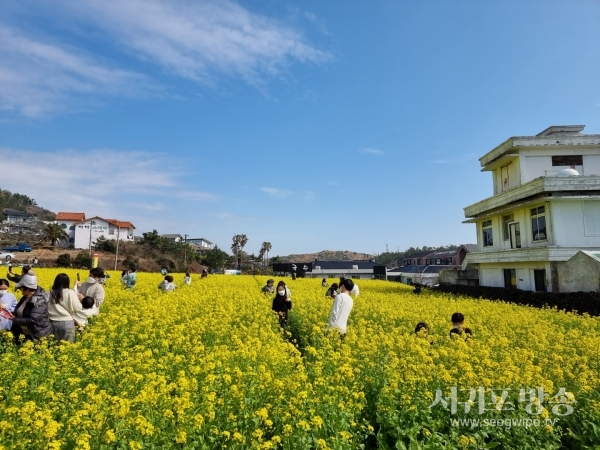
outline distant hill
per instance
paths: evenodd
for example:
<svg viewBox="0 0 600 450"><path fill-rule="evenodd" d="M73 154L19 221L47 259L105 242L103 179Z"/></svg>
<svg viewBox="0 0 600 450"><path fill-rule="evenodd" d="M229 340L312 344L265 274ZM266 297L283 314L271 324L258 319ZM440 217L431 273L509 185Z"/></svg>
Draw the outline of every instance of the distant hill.
<svg viewBox="0 0 600 450"><path fill-rule="evenodd" d="M42 207L38 206L34 199L30 198L26 195L16 193L12 193L9 191L0 189L0 220L5 220L4 210L7 209L25 211L29 214L35 215L42 220L53 220L56 214Z"/></svg>
<svg viewBox="0 0 600 450"><path fill-rule="evenodd" d="M307 263L315 260L326 261L340 261L365 260L374 259L374 255L349 251L339 251L325 250L317 253L303 254L294 254L287 256L280 256L281 262L290 262Z"/></svg>

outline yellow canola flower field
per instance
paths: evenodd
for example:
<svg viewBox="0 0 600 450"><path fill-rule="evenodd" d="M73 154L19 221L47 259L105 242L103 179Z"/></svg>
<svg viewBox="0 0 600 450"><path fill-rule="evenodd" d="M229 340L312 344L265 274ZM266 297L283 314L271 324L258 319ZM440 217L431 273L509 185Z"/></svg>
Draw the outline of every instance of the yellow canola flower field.
<svg viewBox="0 0 600 450"><path fill-rule="evenodd" d="M134 290L125 290L118 281L118 273L112 272L102 310L73 344L44 341L15 348L6 333L0 341L0 448L21 449L143 449L230 449L485 448L592 448L600 443L600 362L600 319L426 292L416 297L407 286L388 282L360 280L361 295L356 299L344 339L334 332L324 334L331 304L318 280L285 280L292 293L293 308L289 313L288 332L283 334L271 309L271 299L259 292L268 277L224 276L195 277L191 286L182 286L183 275L176 275L177 291L163 294L157 290L162 275L140 273ZM474 336L467 340L449 338L450 315L462 311ZM38 270L39 283L48 290L59 270ZM429 335L415 336L414 326L423 320L429 324ZM76 271L65 272L74 280Z"/></svg>

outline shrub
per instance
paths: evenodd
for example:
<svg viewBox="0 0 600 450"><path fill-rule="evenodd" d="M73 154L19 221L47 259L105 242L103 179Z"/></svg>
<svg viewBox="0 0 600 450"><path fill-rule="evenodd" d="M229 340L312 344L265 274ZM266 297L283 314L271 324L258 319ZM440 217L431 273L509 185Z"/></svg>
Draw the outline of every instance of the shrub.
<svg viewBox="0 0 600 450"><path fill-rule="evenodd" d="M70 267L73 263L73 261L70 255L71 254L66 253L62 254L57 257L56 262L57 266L62 267Z"/></svg>
<svg viewBox="0 0 600 450"><path fill-rule="evenodd" d="M73 263L76 267L90 269L92 266L92 258L88 253L84 252L79 252L73 261Z"/></svg>

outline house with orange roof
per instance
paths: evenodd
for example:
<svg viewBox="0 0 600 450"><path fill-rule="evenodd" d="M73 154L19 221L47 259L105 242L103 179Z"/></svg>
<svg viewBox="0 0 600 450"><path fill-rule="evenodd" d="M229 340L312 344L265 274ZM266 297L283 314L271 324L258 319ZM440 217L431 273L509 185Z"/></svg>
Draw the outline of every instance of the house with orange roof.
<svg viewBox="0 0 600 450"><path fill-rule="evenodd" d="M75 231L73 246L77 249L89 249L101 236L108 240L118 240L122 242L133 242L135 227L131 222L114 219L107 219L97 216L82 220L74 223Z"/></svg>
<svg viewBox="0 0 600 450"><path fill-rule="evenodd" d="M65 231L68 235L68 245L70 246L74 244L75 238L75 223L85 220L85 213L81 212L59 212L56 216L54 222L60 225Z"/></svg>

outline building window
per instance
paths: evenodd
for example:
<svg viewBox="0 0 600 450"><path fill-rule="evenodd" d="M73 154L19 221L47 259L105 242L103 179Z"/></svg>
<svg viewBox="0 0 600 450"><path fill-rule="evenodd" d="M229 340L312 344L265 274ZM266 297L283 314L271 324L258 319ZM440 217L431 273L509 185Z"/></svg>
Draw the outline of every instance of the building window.
<svg viewBox="0 0 600 450"><path fill-rule="evenodd" d="M436 258L435 261L435 265L441 265L441 260L440 258Z"/></svg>
<svg viewBox="0 0 600 450"><path fill-rule="evenodd" d="M532 236L534 242L546 240L547 238L546 226L545 211L545 207L541 206L536 208L531 209Z"/></svg>
<svg viewBox="0 0 600 450"><path fill-rule="evenodd" d="M560 156L552 156L552 166L582 166L583 164L582 155L564 155Z"/></svg>
<svg viewBox="0 0 600 450"><path fill-rule="evenodd" d="M74 231L75 230L75 226L73 225L69 227L69 230Z"/></svg>
<svg viewBox="0 0 600 450"><path fill-rule="evenodd" d="M432 260L430 259L426 259L426 265L430 265L432 264Z"/></svg>
<svg viewBox="0 0 600 450"><path fill-rule="evenodd" d="M516 289L517 287L516 270L514 269L505 269L503 270L504 276L504 280L505 288L509 288Z"/></svg>
<svg viewBox="0 0 600 450"><path fill-rule="evenodd" d="M514 220L514 214L510 214L508 215L504 215L503 218L503 238L505 241L510 239L509 226L509 222L513 222Z"/></svg>
<svg viewBox="0 0 600 450"><path fill-rule="evenodd" d="M493 242L492 221L490 220L482 222L482 226L483 240L483 245L484 247L488 247L493 246Z"/></svg>
<svg viewBox="0 0 600 450"><path fill-rule="evenodd" d="M68 228L67 227L67 225L63 223L59 225L61 226L60 227L64 229Z"/></svg>

